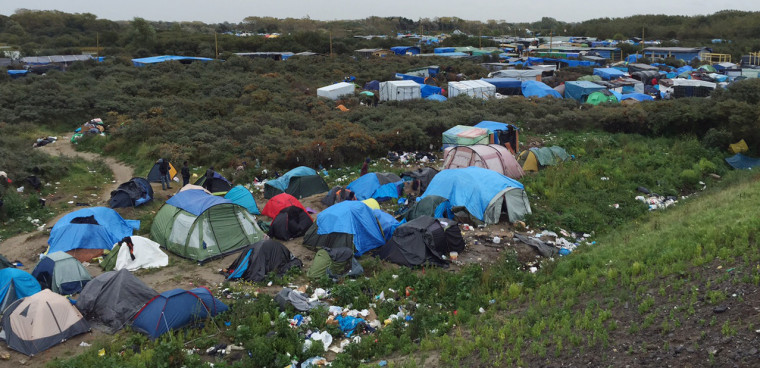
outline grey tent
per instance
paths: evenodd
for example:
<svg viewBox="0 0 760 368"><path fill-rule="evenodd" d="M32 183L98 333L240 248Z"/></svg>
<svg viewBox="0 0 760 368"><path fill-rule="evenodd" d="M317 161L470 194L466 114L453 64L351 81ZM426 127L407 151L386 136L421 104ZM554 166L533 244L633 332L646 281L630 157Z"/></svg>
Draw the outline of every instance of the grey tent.
<svg viewBox="0 0 760 368"><path fill-rule="evenodd" d="M407 180L407 178L414 181L418 181L419 186L418 191L421 193L425 191L428 185L433 178L439 171L435 169L430 167L424 167L413 171L405 172L401 175L401 179Z"/></svg>
<svg viewBox="0 0 760 368"><path fill-rule="evenodd" d="M407 221L411 221L421 216L435 216L436 210L439 205L448 199L438 196L432 195L423 198L420 200L414 203L407 213L405 214L405 218ZM441 214L442 216L446 214Z"/></svg>
<svg viewBox="0 0 760 368"><path fill-rule="evenodd" d="M105 325L108 333L114 333L124 327L143 306L154 297L158 295L156 291L146 285L126 269L104 273L91 280L82 290L76 306L87 319L96 321Z"/></svg>
<svg viewBox="0 0 760 368"><path fill-rule="evenodd" d="M438 219L427 216L421 216L398 227L389 241L378 250L379 258L401 265L412 267L426 264L442 266L448 266L447 257L451 251L462 252L465 247L465 243L457 223L447 219Z"/></svg>
<svg viewBox="0 0 760 368"><path fill-rule="evenodd" d="M255 282L264 281L270 272L275 272L281 276L292 268L298 268L302 267L302 261L296 257L282 244L276 241L267 239L259 241L244 248L239 256L228 268L228 280L239 279Z"/></svg>

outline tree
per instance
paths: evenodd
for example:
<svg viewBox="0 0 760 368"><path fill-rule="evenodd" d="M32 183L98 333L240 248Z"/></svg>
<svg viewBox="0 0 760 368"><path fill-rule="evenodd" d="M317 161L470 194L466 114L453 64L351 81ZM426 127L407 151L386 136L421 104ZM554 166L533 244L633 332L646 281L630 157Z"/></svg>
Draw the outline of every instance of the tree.
<svg viewBox="0 0 760 368"><path fill-rule="evenodd" d="M151 50L154 48L156 40L156 32L153 26L143 18L135 17L131 23L132 29L128 36L130 47L134 49L145 48L143 49Z"/></svg>

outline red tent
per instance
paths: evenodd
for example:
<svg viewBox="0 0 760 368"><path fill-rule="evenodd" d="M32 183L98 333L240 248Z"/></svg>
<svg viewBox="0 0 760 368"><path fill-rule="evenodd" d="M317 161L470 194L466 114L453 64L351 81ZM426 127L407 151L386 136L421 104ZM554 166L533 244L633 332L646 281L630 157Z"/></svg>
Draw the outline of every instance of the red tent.
<svg viewBox="0 0 760 368"><path fill-rule="evenodd" d="M261 212L262 214L271 218L275 218L279 214L281 210L287 207L294 206L298 207L304 210L304 212L307 212L304 206L293 196L289 194L285 193L281 193L271 198L266 204Z"/></svg>

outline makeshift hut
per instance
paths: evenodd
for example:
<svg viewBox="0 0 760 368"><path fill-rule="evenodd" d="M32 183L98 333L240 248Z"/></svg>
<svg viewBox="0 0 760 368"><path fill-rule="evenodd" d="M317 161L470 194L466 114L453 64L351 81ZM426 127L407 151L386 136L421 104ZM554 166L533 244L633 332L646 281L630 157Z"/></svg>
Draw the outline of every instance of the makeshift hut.
<svg viewBox="0 0 760 368"><path fill-rule="evenodd" d="M562 98L562 95L556 90L550 87L544 83L539 81L532 81L523 81L521 85L522 95L526 97L535 97L539 98L548 97Z"/></svg>
<svg viewBox="0 0 760 368"><path fill-rule="evenodd" d="M69 295L79 293L82 289L92 278L89 272L84 268L80 262L70 255L64 252L56 252L48 254L41 259L35 267L32 274L37 280L43 289L50 289L54 292L63 295Z"/></svg>
<svg viewBox="0 0 760 368"><path fill-rule="evenodd" d="M485 99L494 98L496 91L496 87L493 85L482 80L464 80L466 81L448 82L448 97L451 98L459 96L468 96L474 98Z"/></svg>
<svg viewBox="0 0 760 368"><path fill-rule="evenodd" d="M109 200L109 207L113 208L134 207L139 206L153 199L154 194L150 183L145 179L139 177L135 177L128 181L119 185L116 190L111 192L111 197Z"/></svg>
<svg viewBox="0 0 760 368"><path fill-rule="evenodd" d="M383 246L378 249L378 255L381 259L404 266L412 267L426 265L448 266L448 259L450 252L462 252L465 248L465 243L460 228L456 222L446 219L438 219L427 216L422 216L401 225L397 228L389 241Z"/></svg>
<svg viewBox="0 0 760 368"><path fill-rule="evenodd" d="M353 192L358 200L363 200L371 198L381 201L399 197L399 187L403 180L395 174L391 173L381 173L371 172L359 177L346 187Z"/></svg>
<svg viewBox="0 0 760 368"><path fill-rule="evenodd" d="M235 252L250 244L262 239L264 235L257 225L254 217L243 207L233 203L229 200L208 194L199 190L186 190L178 193L168 200L160 209L154 219L151 229L151 237L157 242L170 251L182 257L201 262Z"/></svg>
<svg viewBox="0 0 760 368"><path fill-rule="evenodd" d="M612 68L594 68L593 75L598 75L604 80L608 80L620 78L626 76L626 73L618 69Z"/></svg>
<svg viewBox="0 0 760 368"><path fill-rule="evenodd" d="M298 268L302 267L302 262L297 258L282 244L273 240L263 240L250 245L244 249L238 257L227 269L227 280L233 280L240 279L253 282L259 282L265 280L269 273L274 272L279 276L283 275L292 268Z"/></svg>
<svg viewBox="0 0 760 368"><path fill-rule="evenodd" d="M458 125L449 129L442 134L442 148L445 148L453 146L464 146L478 144L486 144L490 143L490 132L488 129L471 127L462 125Z"/></svg>
<svg viewBox="0 0 760 368"><path fill-rule="evenodd" d="M280 193L287 193L299 199L316 194L327 192L329 188L322 177L313 169L304 166L300 166L289 171L280 177L274 180L267 181L264 186L264 197L268 199Z"/></svg>
<svg viewBox="0 0 760 368"><path fill-rule="evenodd" d="M148 301L159 294L126 269L106 272L92 279L82 290L76 304L77 309L89 320L102 324L109 333L114 333L123 328Z"/></svg>
<svg viewBox="0 0 760 368"><path fill-rule="evenodd" d="M12 303L25 297L32 295L41 291L41 287L38 281L30 274L24 270L13 268L5 268L0 270L0 315Z"/></svg>
<svg viewBox="0 0 760 368"><path fill-rule="evenodd" d="M516 95L522 95L522 81L518 79L514 78L482 78L481 80L493 85L496 89L496 93L509 96Z"/></svg>
<svg viewBox="0 0 760 368"><path fill-rule="evenodd" d="M504 175L513 179L520 179L524 174L520 165L509 150L501 145L493 144L481 145L450 147L444 150L444 159L443 168L447 169L464 168L474 166L489 169Z"/></svg>
<svg viewBox="0 0 760 368"><path fill-rule="evenodd" d="M127 243L115 244L109 254L100 262L100 266L106 271L126 269L130 271L135 271L141 269L158 268L168 266L168 256L161 250L159 244L147 238L140 236L130 236L132 243L131 249Z"/></svg>
<svg viewBox="0 0 760 368"><path fill-rule="evenodd" d="M334 84L322 87L317 89L317 96L327 98L333 100L337 100L344 96L348 96L353 95L356 86L352 83L343 82L339 82Z"/></svg>
<svg viewBox="0 0 760 368"><path fill-rule="evenodd" d="M227 306L218 299L214 297L207 288L196 288L191 290L175 289L164 292L147 302L144 307L137 312L131 324L132 328L147 335L153 340L170 331L179 329L204 319L211 317L228 310Z"/></svg>
<svg viewBox="0 0 760 368"><path fill-rule="evenodd" d="M247 209L249 213L256 215L261 214L251 192L247 189L241 185L237 185L228 191L224 196L225 199L228 199L234 203L239 205Z"/></svg>
<svg viewBox="0 0 760 368"><path fill-rule="evenodd" d="M605 87L595 83L587 81L569 81L565 83L565 98L571 98L576 100L580 102L585 102L587 98L591 93L602 90L606 89Z"/></svg>
<svg viewBox="0 0 760 368"><path fill-rule="evenodd" d="M524 190L524 186L515 180L491 170L477 167L469 167L458 169L446 169L436 175L421 198L433 195L448 199L452 212L459 218L468 218L474 221L489 224L497 224L502 213L506 212L511 223L523 219L526 215L531 213L528 197Z"/></svg>
<svg viewBox="0 0 760 368"><path fill-rule="evenodd" d="M381 82L379 85L379 101L402 101L422 98L421 97L421 87L419 83L408 80L401 80L397 81L393 81Z"/></svg>
<svg viewBox="0 0 760 368"><path fill-rule="evenodd" d="M113 244L127 236L131 236L140 226L140 220L124 220L115 210L104 207L92 207L70 212L56 222L51 231L48 241L49 246L48 253L59 252L68 252L81 261L88 261L103 254L103 250L110 250Z"/></svg>
<svg viewBox="0 0 760 368"><path fill-rule="evenodd" d="M303 244L313 250L321 248L338 248L345 247L353 250L355 254L359 256L369 251L385 244L385 237L379 220L368 206L358 201L344 201L329 207L319 214L316 221L304 236Z"/></svg>
<svg viewBox="0 0 760 368"><path fill-rule="evenodd" d="M339 186L335 186L329 191L321 201L321 203L328 207L336 203L341 202L345 200L356 200L355 194L351 191L346 188Z"/></svg>
<svg viewBox="0 0 760 368"><path fill-rule="evenodd" d="M68 299L49 290L43 290L37 293L14 302L6 309L2 318L2 331L0 337L7 343L8 347L28 356L33 356L80 334L90 331L89 325L77 309L70 303Z"/></svg>

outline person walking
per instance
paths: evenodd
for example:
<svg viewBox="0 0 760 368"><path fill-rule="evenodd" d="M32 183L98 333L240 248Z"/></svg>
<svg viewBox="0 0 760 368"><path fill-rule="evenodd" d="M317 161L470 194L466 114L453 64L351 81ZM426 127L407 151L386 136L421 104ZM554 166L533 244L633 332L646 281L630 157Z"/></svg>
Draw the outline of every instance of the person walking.
<svg viewBox="0 0 760 368"><path fill-rule="evenodd" d="M190 177L190 171L188 165L188 161L183 161L183 166L181 170L181 174L183 182L183 187L187 185L189 183Z"/></svg>
<svg viewBox="0 0 760 368"><path fill-rule="evenodd" d="M159 173L161 178L162 190L171 189L169 175L169 163L167 159L160 158L158 161L159 167Z"/></svg>

